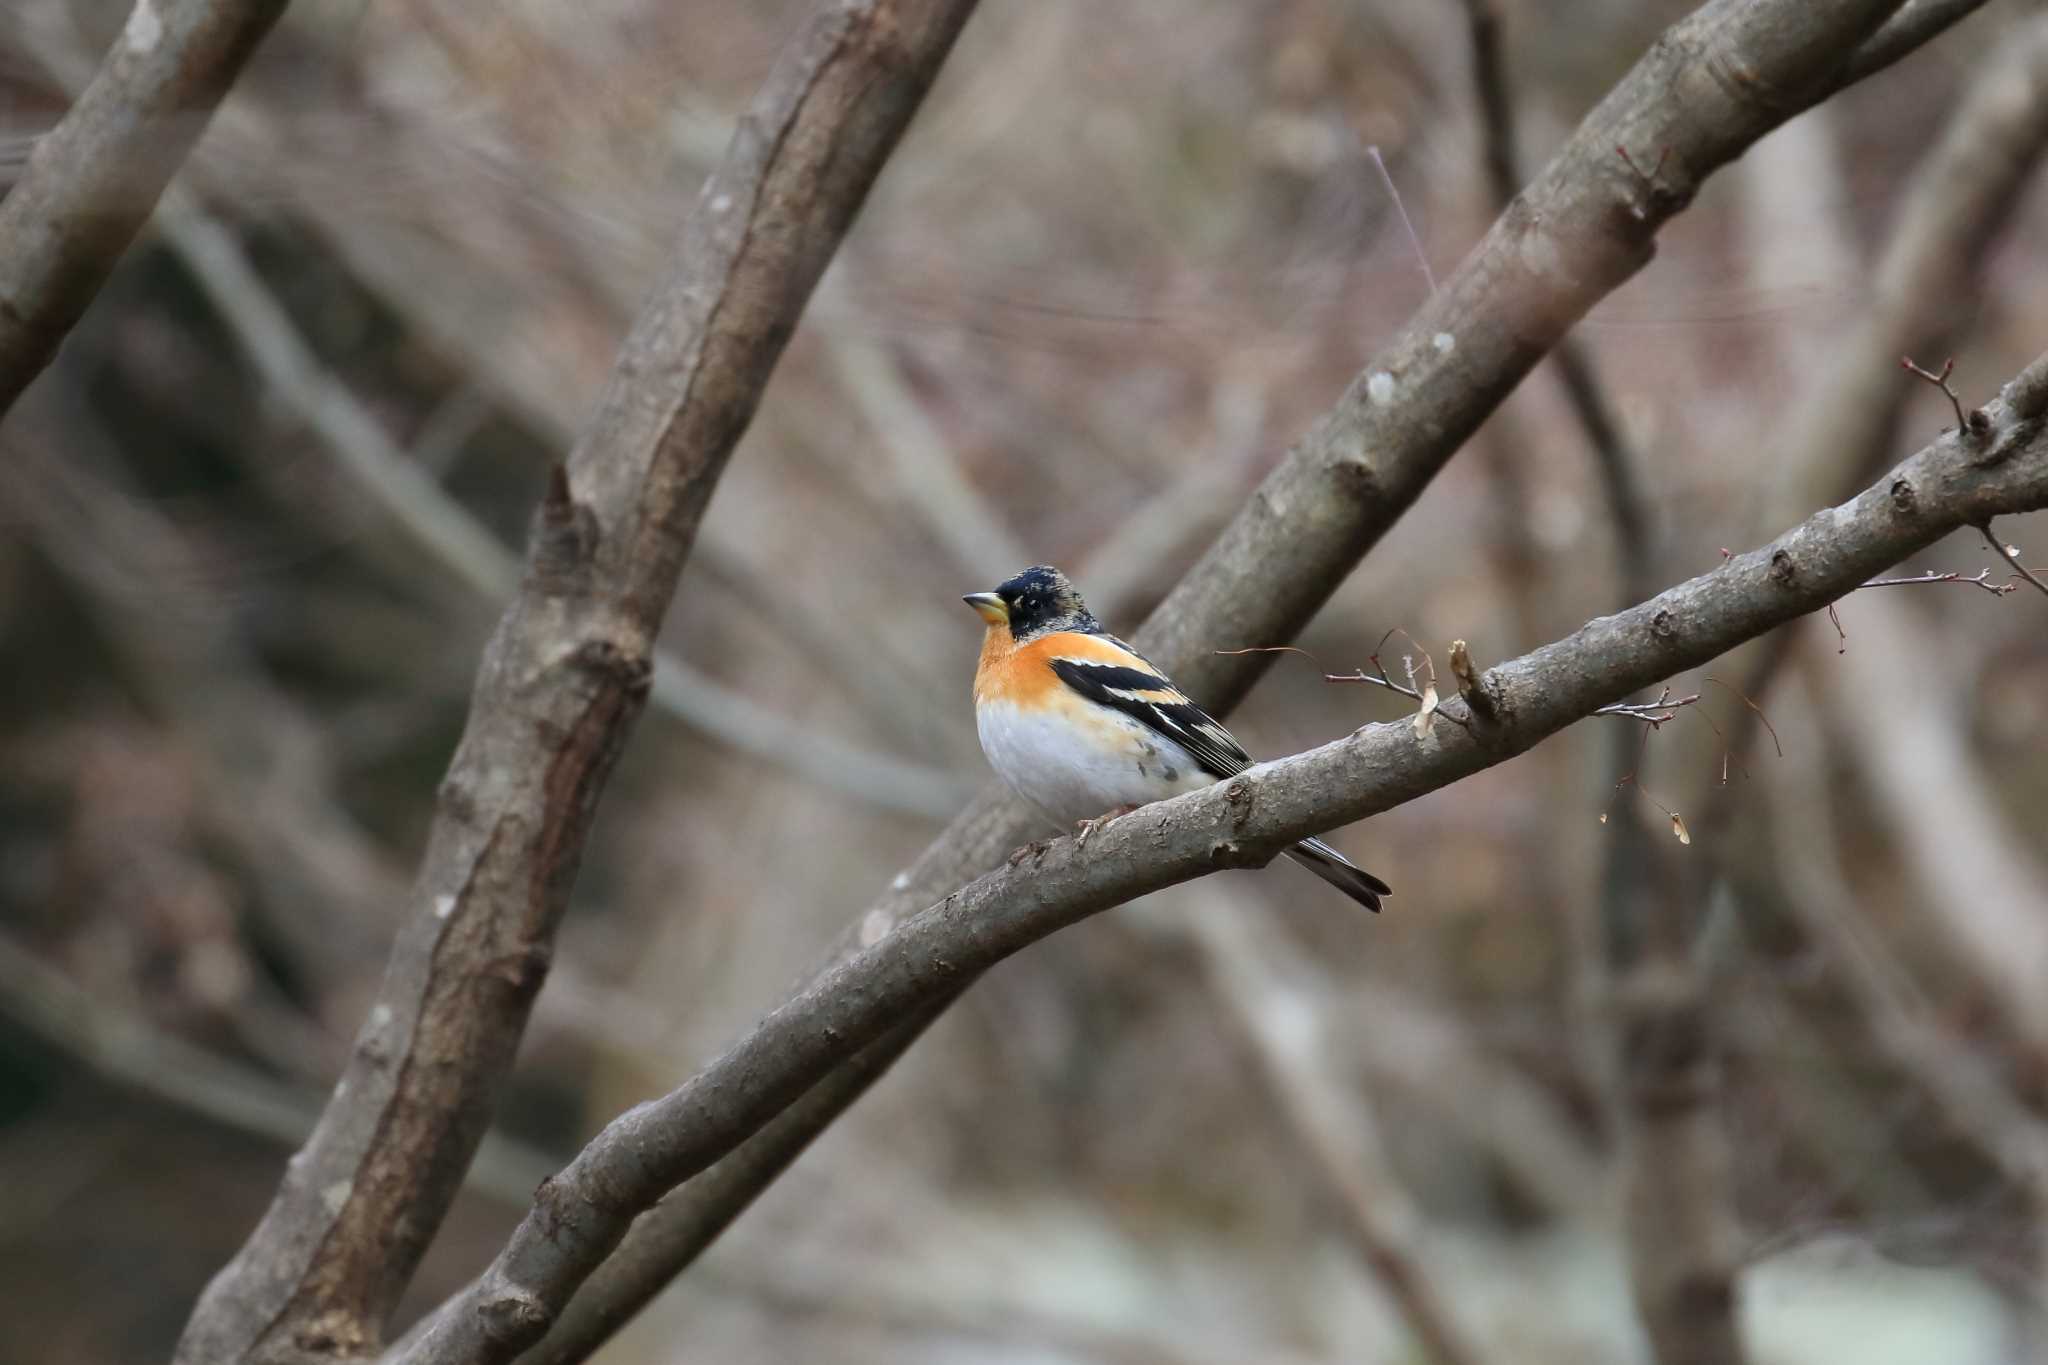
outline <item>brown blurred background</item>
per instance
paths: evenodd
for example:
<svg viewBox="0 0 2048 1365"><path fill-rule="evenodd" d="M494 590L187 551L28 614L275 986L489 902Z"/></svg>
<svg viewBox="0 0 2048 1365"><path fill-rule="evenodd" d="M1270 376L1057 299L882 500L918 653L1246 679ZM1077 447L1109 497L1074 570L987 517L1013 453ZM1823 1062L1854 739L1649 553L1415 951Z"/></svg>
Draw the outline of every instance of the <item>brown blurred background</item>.
<svg viewBox="0 0 2048 1365"><path fill-rule="evenodd" d="M249 70L156 221L0 439L0 1360L84 1365L164 1357L197 1291L253 1224L367 1008L478 656L550 461L565 451L700 182L804 3L300 0ZM620 1108L672 1084L763 1012L986 777L967 692L980 625L957 601L1033 561L1064 566L1112 628L1130 630L1430 286L1370 150L1377 147L1434 270L1447 272L1490 222L1464 8L1454 0L1042 1L979 14L814 302L714 503L663 642L676 659L607 799L499 1134L416 1290L424 1307L479 1269L542 1176ZM1601 867L1619 820L1653 831L1712 784L1739 700L1690 676L1673 688L1707 697L1645 741L1634 787L1611 790L1609 720L1589 722L1531 755L1332 839L1399 893L1374 921L1289 867L1216 877L1083 924L995 971L603 1361L1389 1362L1419 1358L1305 1153L1331 1142L1488 1360L1637 1361L1612 1188L1616 1154L1588 967ZM1724 873L1701 947L1725 1033L1748 1338L1760 1362L2006 1360L2043 1280L2028 1202L1994 1152L1929 1093L1867 988L1871 969L1936 1056L1976 1068L2021 1133L2042 1122L2042 1042L1990 1016L1949 923L2048 913L2048 603L1950 584L1860 592L1801 638L1761 704L1782 744L1736 754ZM1662 584L1754 543L1778 433L1856 326L1912 170L2028 7L1999 2L1927 51L1771 136L1675 223L1656 262L1581 326L1635 454ZM1610 517L1586 443L1547 368L1536 372L1330 605L1232 722L1255 754L1282 754L1402 711L1384 692L1322 681L1371 656L1468 638L1485 661L1515 655L1621 604ZM1539 164L1684 4L1503 4L1524 160ZM1955 303L1957 385L1980 402L2048 337L2048 195L2034 189ZM101 0L11 0L0 18L0 188L126 16ZM1913 449L1953 419L1938 393L1915 387L1895 447ZM1981 540L1961 534L1903 572L1992 568ZM2000 529L2048 562L2048 523Z"/></svg>

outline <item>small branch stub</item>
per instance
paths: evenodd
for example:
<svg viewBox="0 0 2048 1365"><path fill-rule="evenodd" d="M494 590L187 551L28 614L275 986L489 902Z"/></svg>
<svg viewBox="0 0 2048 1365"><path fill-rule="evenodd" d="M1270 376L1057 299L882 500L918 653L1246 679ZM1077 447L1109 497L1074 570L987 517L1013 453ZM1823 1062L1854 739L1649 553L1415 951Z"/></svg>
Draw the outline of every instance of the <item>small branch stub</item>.
<svg viewBox="0 0 2048 1365"><path fill-rule="evenodd" d="M1488 721L1497 720L1497 711L1491 694L1486 689L1472 658L1468 644L1464 639L1456 639L1450 645L1450 666L1461 695L1474 715Z"/></svg>
<svg viewBox="0 0 2048 1365"><path fill-rule="evenodd" d="M1966 412L1958 395L1949 382L1954 366L1953 357L1947 359L1938 374L1921 367L1907 355L1900 358L1902 368L1939 389L1949 400L1956 415L1958 432L1966 439L1978 440L1988 433L1991 426L1989 416L1981 409L1973 408Z"/></svg>

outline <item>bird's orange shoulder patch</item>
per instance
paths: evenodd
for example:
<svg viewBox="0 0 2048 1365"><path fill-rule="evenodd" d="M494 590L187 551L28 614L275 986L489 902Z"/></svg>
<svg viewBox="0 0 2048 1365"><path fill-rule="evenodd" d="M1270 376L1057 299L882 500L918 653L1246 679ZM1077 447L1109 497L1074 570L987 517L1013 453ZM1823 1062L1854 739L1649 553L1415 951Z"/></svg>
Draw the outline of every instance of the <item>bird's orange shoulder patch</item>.
<svg viewBox="0 0 2048 1365"><path fill-rule="evenodd" d="M1053 704L1072 692L1051 668L1051 661L1058 657L1129 667L1142 666L1140 661L1104 637L1076 632L1054 632L1018 644L1004 627L994 627L987 631L976 675L974 692L977 702L998 699L1026 707Z"/></svg>

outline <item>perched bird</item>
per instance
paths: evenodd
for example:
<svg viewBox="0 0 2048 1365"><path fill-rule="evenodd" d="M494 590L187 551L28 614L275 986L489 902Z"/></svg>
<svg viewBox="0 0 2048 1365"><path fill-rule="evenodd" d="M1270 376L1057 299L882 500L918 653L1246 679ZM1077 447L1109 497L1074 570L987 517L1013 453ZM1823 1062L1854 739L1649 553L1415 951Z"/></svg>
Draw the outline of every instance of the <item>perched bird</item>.
<svg viewBox="0 0 2048 1365"><path fill-rule="evenodd" d="M1253 761L1232 736L1135 650L1103 629L1066 577L1053 567L1033 566L992 590L963 597L988 624L974 681L977 724L982 747L993 768L1018 794L1060 824L1079 824L1084 840L1097 824L1138 806L1211 785L1245 771ZM1312 837L1286 850L1289 857L1376 913L1389 887Z"/></svg>

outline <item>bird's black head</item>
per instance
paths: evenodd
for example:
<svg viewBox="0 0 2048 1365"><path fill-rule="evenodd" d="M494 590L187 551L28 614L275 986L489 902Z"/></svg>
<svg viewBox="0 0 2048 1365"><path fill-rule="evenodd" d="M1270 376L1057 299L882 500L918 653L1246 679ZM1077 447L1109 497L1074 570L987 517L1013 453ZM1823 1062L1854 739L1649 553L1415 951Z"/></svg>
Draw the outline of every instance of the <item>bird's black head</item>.
<svg viewBox="0 0 2048 1365"><path fill-rule="evenodd" d="M1043 565L1030 567L998 586L991 592L971 594L964 599L992 625L1006 624L1017 641L1053 631L1098 632L1100 627L1069 580L1057 569Z"/></svg>

